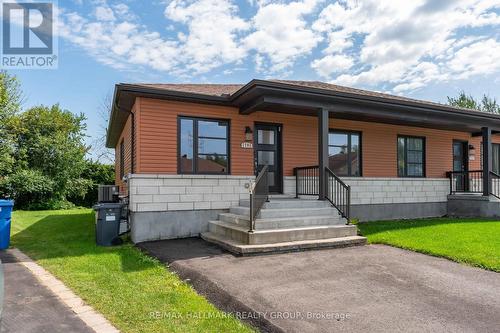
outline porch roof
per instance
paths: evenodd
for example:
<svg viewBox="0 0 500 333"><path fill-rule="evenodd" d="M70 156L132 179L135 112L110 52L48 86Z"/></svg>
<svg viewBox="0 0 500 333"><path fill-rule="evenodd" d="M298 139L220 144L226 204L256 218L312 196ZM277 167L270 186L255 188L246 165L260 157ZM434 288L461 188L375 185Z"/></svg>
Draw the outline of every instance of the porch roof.
<svg viewBox="0 0 500 333"><path fill-rule="evenodd" d="M381 93L351 88L315 81L253 80L246 85L234 84L116 84L107 136L106 147L114 148L137 96L142 97L238 107L242 115L258 111L263 111L298 114L308 116L318 116L318 109L328 109L330 118L364 121L478 133L484 127L490 127L494 133L500 133L500 116L469 109L459 108L437 103Z"/></svg>

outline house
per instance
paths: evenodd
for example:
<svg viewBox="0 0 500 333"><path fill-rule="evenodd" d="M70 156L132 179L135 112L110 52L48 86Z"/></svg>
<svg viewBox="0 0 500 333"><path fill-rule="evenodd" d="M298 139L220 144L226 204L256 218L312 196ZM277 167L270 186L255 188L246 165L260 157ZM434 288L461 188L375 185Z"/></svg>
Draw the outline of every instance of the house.
<svg viewBox="0 0 500 333"><path fill-rule="evenodd" d="M495 216L500 207L495 197L499 196L500 150L500 116L392 95L309 81L253 80L244 85L212 84L120 84L116 86L106 145L116 150L116 183L129 201L132 238L134 242L199 235L241 253L267 250L272 243L293 248L352 244L364 241L345 220L349 219L370 220L472 215Z"/></svg>

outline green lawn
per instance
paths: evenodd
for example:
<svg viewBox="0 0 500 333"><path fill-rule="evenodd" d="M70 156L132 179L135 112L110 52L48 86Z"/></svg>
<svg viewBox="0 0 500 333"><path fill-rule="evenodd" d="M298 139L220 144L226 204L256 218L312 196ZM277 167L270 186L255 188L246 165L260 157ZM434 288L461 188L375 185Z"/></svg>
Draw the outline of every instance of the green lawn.
<svg viewBox="0 0 500 333"><path fill-rule="evenodd" d="M63 211L43 211L33 212L17 211L13 213L12 245L19 248L62 281L88 303L101 313L123 332L252 332L250 327L231 317L225 316L206 300L159 262L145 255L129 244L111 248L97 247L94 242L94 213L90 210L76 210Z"/></svg>
<svg viewBox="0 0 500 333"><path fill-rule="evenodd" d="M423 253L442 257L495 271L500 273L500 221L481 219L463 219L437 218L435 219L405 220L399 221L384 221L358 224L361 233L368 238L369 243L377 243L390 245Z"/></svg>

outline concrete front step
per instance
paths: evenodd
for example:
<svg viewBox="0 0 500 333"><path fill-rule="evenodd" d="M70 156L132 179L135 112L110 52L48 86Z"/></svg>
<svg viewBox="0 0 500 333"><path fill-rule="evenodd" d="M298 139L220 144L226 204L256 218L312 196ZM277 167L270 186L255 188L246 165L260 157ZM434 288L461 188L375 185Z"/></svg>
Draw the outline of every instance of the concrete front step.
<svg viewBox="0 0 500 333"><path fill-rule="evenodd" d="M277 229L259 230L249 233L248 228L243 226L232 223L220 221L209 221L209 232L237 241L241 243L250 245L276 243L309 240L316 240L330 238L337 238L357 235L357 228L353 225L327 225L287 228L288 229Z"/></svg>
<svg viewBox="0 0 500 333"><path fill-rule="evenodd" d="M343 218L341 218L339 214L331 216L331 215L310 216L300 217L290 217L280 218L256 219L255 224L255 229L258 230L277 229L301 227L328 225L344 225L348 222ZM228 213L221 213L219 216L219 220L225 222L232 223L249 229L250 225L249 216L239 215Z"/></svg>
<svg viewBox="0 0 500 333"><path fill-rule="evenodd" d="M309 208L275 208L271 209L265 208L260 211L257 217L262 219L269 218L301 217L308 216L320 216L322 215L337 216L338 212L335 208L331 207ZM238 215L249 216L250 212L250 207L234 206L236 207L230 207L230 213Z"/></svg>
<svg viewBox="0 0 500 333"><path fill-rule="evenodd" d="M278 209L301 208L324 208L331 207L331 205L328 201L312 200L290 199L284 199L276 200L272 199L268 202L264 203L262 209ZM249 207L249 199L240 200L240 207Z"/></svg>
<svg viewBox="0 0 500 333"><path fill-rule="evenodd" d="M242 255L263 254L267 253L286 252L327 248L335 248L362 245L366 245L366 238L359 236L352 236L336 238L313 240L309 240L275 243L269 244L251 245L240 242L234 240L211 232L201 234L202 239L217 244L231 252Z"/></svg>

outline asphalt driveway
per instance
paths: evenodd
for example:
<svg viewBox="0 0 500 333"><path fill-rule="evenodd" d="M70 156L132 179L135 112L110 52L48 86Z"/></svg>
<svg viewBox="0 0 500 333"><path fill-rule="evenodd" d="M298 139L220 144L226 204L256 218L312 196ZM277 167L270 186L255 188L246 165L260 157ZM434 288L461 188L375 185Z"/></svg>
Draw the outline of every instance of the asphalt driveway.
<svg viewBox="0 0 500 333"><path fill-rule="evenodd" d="M455 263L447 260L381 245L247 257L236 257L199 239L185 239L142 243L141 247L167 264L183 278L188 279L195 289L225 311L230 311L266 331L307 332L329 332L338 331L361 332L500 332L500 274Z"/></svg>
<svg viewBox="0 0 500 333"><path fill-rule="evenodd" d="M91 333L95 332L89 327L68 307L54 294L40 283L35 276L14 257L9 251L2 250L0 253L0 258L4 273L4 296L3 309L0 328L0 333Z"/></svg>

